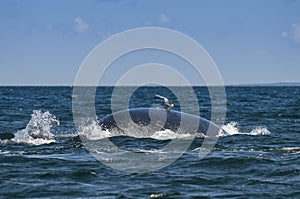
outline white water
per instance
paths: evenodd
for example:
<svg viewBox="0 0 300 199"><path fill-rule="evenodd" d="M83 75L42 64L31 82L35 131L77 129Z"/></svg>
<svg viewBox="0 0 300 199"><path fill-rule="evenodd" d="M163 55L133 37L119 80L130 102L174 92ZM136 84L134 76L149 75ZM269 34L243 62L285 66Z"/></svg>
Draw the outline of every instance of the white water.
<svg viewBox="0 0 300 199"><path fill-rule="evenodd" d="M300 154L300 147L286 147L278 149L279 151L291 153L296 154Z"/></svg>
<svg viewBox="0 0 300 199"><path fill-rule="evenodd" d="M86 139L91 140L95 140L112 137L121 135L125 136L129 136L139 138L151 138L159 140L164 140L175 139L186 138L191 137L191 135L187 133L188 134L180 134L176 133L171 130L168 129L155 132L154 134L150 136L138 135L138 132L134 132L134 129L130 127L128 129L128 134L124 133L125 134L120 134L120 132L114 132L114 130L113 129L110 133L108 130L103 130L99 124L95 121L85 126L82 126L76 135L84 136ZM133 135L137 134L136 135L136 136Z"/></svg>
<svg viewBox="0 0 300 199"><path fill-rule="evenodd" d="M33 145L38 145L47 144L55 142L55 137L53 133L51 133L51 128L56 125L59 125L59 122L54 115L50 114L48 111L44 112L43 112L39 110L34 110L31 116L31 118L26 127L26 128L19 131L15 133L15 136L11 141L18 143Z"/></svg>
<svg viewBox="0 0 300 199"><path fill-rule="evenodd" d="M78 132L77 135L82 136L89 140L96 140L105 138L112 137L112 134L107 130L103 130L99 124L98 125L97 121L94 121L89 124L85 126L82 126Z"/></svg>
<svg viewBox="0 0 300 199"><path fill-rule="evenodd" d="M163 130L155 132L151 137L151 138L159 140L178 139L187 138L193 136L188 133L184 134L178 134L169 129L165 129L167 130Z"/></svg>
<svg viewBox="0 0 300 199"><path fill-rule="evenodd" d="M265 127L263 127L259 126L253 129L249 132L244 132L240 131L239 126L240 125L236 122L231 122L222 126L222 130L223 129L229 134L223 134L222 132L218 135L221 137L236 135L250 135L254 136L263 135L269 135L272 133Z"/></svg>
<svg viewBox="0 0 300 199"><path fill-rule="evenodd" d="M78 135L83 136L90 140L94 140L112 137L116 136L121 135L115 132L110 132L107 130L102 130L101 126L95 121L86 126L82 127L80 131L79 130ZM219 137L223 137L237 135L247 135L256 136L265 135L269 135L271 134L269 130L265 127L260 127L260 126L253 129L249 132L244 132L240 131L238 122L231 122L222 126L222 128L227 132L225 133L219 132L221 133L217 136ZM126 132L122 135L134 137L139 138L150 138L159 140L180 139L189 138L193 136L193 134L187 133L189 132L181 133L177 133L169 129L161 130L156 132L149 136L141 136L139 135L133 136L138 133L132 133L133 129L129 127L128 130L128 134L126 134ZM196 134L197 137L206 137L202 134Z"/></svg>

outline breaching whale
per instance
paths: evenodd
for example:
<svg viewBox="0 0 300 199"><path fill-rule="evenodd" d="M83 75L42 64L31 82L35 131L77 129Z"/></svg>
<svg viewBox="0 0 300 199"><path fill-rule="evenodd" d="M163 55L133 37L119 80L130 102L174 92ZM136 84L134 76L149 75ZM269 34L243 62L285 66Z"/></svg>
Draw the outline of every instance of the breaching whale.
<svg viewBox="0 0 300 199"><path fill-rule="evenodd" d="M133 123L137 124L138 127L149 126L147 129L149 135L153 134L156 131L162 130L169 129L175 132L184 133L190 133L192 134L197 133L201 133L207 135L211 135L216 136L221 133L226 134L227 132L212 122L196 115L181 112L172 110L157 108L133 108L135 109L130 109L118 111L106 116L98 121L99 123L104 130L114 130L125 131L128 124Z"/></svg>

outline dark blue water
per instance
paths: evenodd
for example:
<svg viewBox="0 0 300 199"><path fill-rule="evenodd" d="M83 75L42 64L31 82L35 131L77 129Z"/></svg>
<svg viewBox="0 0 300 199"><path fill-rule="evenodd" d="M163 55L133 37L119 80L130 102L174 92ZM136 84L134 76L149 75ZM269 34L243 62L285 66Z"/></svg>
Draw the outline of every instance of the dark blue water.
<svg viewBox="0 0 300 199"><path fill-rule="evenodd" d="M0 134L14 134L15 138L2 140L0 144L0 198L132 198L192 198L196 197L211 198L300 198L300 87L226 87L227 103L227 112L223 128L228 131L229 135L220 136L213 150L203 160L198 157L198 150L204 138L200 136L196 138L188 150L177 160L168 166L161 169L146 173L127 173L110 168L92 156L78 137L79 133L86 133L92 138L100 139L97 135L99 128L96 123L82 132L75 128L72 112L72 87L0 87ZM153 97L157 93L175 98L174 94L167 88L139 88L130 99L129 108L150 107L162 103ZM170 139L139 138L121 136L110 138L116 143L124 146L128 145L147 150L156 149L164 146L169 143ZM209 94L207 88L199 87L194 88L199 102L192 101L188 107L175 107L176 110L189 109L200 106L200 116L209 119L211 114L211 106ZM98 118L102 118L111 112L110 101L113 87L103 87L96 90L95 105ZM183 96L185 89L181 87ZM122 90L126 94L126 87Z"/></svg>

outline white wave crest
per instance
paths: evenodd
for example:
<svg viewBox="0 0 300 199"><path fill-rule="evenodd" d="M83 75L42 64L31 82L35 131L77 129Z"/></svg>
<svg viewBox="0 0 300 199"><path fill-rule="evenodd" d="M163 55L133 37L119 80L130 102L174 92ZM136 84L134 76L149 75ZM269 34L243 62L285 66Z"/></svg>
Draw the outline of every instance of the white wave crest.
<svg viewBox="0 0 300 199"><path fill-rule="evenodd" d="M300 152L300 147L285 147L278 150L286 152L288 152L296 154L299 154Z"/></svg>
<svg viewBox="0 0 300 199"><path fill-rule="evenodd" d="M34 110L31 116L31 118L26 127L26 128L19 131L15 133L15 137L10 140L16 143L20 143L32 145L38 145L47 144L55 142L54 134L51 133L51 128L55 125L59 125L59 122L54 115L53 115L48 112L49 111L43 112L39 110Z"/></svg>
<svg viewBox="0 0 300 199"><path fill-rule="evenodd" d="M228 133L222 132L220 132L219 136L221 137L233 135L254 135L252 136L261 135L269 135L272 133L265 127L257 127L252 130L249 132L241 132L239 129L239 124L236 122L231 122L227 124L222 126L222 130L223 129Z"/></svg>

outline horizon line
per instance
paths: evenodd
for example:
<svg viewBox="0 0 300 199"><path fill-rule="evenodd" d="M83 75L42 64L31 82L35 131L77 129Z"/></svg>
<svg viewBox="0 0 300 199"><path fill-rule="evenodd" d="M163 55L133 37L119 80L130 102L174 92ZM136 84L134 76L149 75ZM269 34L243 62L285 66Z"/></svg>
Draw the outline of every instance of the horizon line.
<svg viewBox="0 0 300 199"><path fill-rule="evenodd" d="M116 87L137 87L135 86L142 87L161 87L165 86L170 87L185 87L189 86L196 87L209 87L228 86L300 86L300 82L274 82L270 83L235 83L220 85L207 85L203 84L199 85L141 85L143 86L137 85L119 85ZM0 87L76 87L74 86L76 85L61 84L0 84ZM115 85L111 85L107 84L108 85L78 85L75 86L81 87L115 87Z"/></svg>

